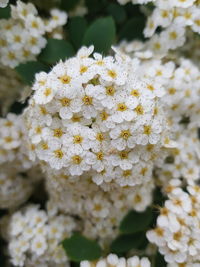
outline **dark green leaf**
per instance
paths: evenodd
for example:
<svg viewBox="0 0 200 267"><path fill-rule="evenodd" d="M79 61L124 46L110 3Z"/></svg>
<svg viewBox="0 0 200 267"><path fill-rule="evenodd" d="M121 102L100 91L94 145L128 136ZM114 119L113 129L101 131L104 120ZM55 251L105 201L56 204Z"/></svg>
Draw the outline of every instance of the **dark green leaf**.
<svg viewBox="0 0 200 267"><path fill-rule="evenodd" d="M114 240L111 245L111 252L116 253L120 253L127 252L132 249L135 248L135 249L139 249L145 239L145 234L141 232L139 232L139 233L127 235L121 235Z"/></svg>
<svg viewBox="0 0 200 267"><path fill-rule="evenodd" d="M75 233L71 238L67 239L65 239L62 243L63 247L65 250L68 256L72 261L79 262L83 260L93 260L98 259L101 255L101 249L97 242L86 238L78 233Z"/></svg>
<svg viewBox="0 0 200 267"><path fill-rule="evenodd" d="M11 9L9 5L8 6L4 8L0 8L0 19L6 19L10 18L11 13Z"/></svg>
<svg viewBox="0 0 200 267"><path fill-rule="evenodd" d="M165 267L167 266L167 265L165 261L163 256L158 252L155 257L154 263L153 267L162 267L160 266Z"/></svg>
<svg viewBox="0 0 200 267"><path fill-rule="evenodd" d="M124 7L120 5L115 3L112 3L108 5L107 10L108 14L110 14L114 19L117 23L123 23L125 21L126 17L126 13Z"/></svg>
<svg viewBox="0 0 200 267"><path fill-rule="evenodd" d="M110 17L104 17L106 18L101 18L94 21L89 27L86 31L84 36L83 43L84 45L88 46L92 44L94 45L95 49L95 51L103 53L109 52L108 51L113 43L115 38L115 25L114 20Z"/></svg>
<svg viewBox="0 0 200 267"><path fill-rule="evenodd" d="M75 52L71 44L68 42L64 40L53 39L51 38L49 39L48 39L46 47L44 48L39 56L39 58L40 60L50 64L53 64L57 62L61 59L64 60L74 55Z"/></svg>
<svg viewBox="0 0 200 267"><path fill-rule="evenodd" d="M62 9L68 11L69 11L75 8L76 6L80 1L81 0L61 0L61 6L60 4L61 8Z"/></svg>
<svg viewBox="0 0 200 267"><path fill-rule="evenodd" d="M77 49L81 47L84 34L86 30L87 26L87 22L85 18L81 17L75 17L71 19L68 26L69 28L69 32L70 38L73 44Z"/></svg>
<svg viewBox="0 0 200 267"><path fill-rule="evenodd" d="M153 216L153 212L149 207L146 211L141 213L134 211L129 212L122 221L120 225L120 231L125 234L134 233L146 230L150 224L152 220Z"/></svg>
<svg viewBox="0 0 200 267"><path fill-rule="evenodd" d="M119 33L119 39L125 39L129 41L136 39L144 39L143 32L143 30L145 26L145 19L142 17L136 17L132 18L124 25Z"/></svg>
<svg viewBox="0 0 200 267"><path fill-rule="evenodd" d="M15 68L15 69L20 76L23 81L27 84L31 85L33 83L34 79L36 73L42 71L48 72L49 71L49 67L44 64L40 62L35 61L31 61L24 64L21 64Z"/></svg>
<svg viewBox="0 0 200 267"><path fill-rule="evenodd" d="M95 13L100 12L104 10L108 3L107 4L107 0L85 0L85 5L86 5L88 9L90 14L89 15L91 14L92 15L94 14L95 16Z"/></svg>

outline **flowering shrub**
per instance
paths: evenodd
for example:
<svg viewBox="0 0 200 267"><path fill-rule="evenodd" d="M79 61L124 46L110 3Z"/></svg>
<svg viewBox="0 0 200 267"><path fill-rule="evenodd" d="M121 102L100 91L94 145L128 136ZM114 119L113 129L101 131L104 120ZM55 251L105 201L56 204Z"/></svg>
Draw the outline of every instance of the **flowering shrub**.
<svg viewBox="0 0 200 267"><path fill-rule="evenodd" d="M200 267L200 145L199 141L200 113L200 67L199 60L200 2L193 0L159 0L155 1L141 0L85 0L19 1L0 1L0 116L0 248L2 252L0 259L1 266L40 267L65 267L79 265L83 267L165 267Z"/></svg>

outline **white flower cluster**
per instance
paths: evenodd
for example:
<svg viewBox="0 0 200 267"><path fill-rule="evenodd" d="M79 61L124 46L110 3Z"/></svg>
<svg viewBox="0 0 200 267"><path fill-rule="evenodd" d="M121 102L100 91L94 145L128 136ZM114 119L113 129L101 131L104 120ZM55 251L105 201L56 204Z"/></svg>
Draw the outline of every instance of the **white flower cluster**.
<svg viewBox="0 0 200 267"><path fill-rule="evenodd" d="M192 184L187 187L188 193L181 188L181 184L180 180L174 180L176 179L170 181L170 183L166 188L168 198L165 202L164 207L160 209L160 214L157 219L157 227L154 229L147 232L147 236L149 241L157 245L159 249L160 253L164 255L166 262L168 262L170 267L177 266L196 266L195 263L199 263L200 259L199 255L200 249L200 219L199 215L200 207L200 187L192 183Z"/></svg>
<svg viewBox="0 0 200 267"><path fill-rule="evenodd" d="M63 239L70 236L72 232L76 227L76 222L72 217L59 214L52 209L47 212L41 209L36 205L29 205L12 214L10 218L4 218L2 225L2 230L6 236L6 238L9 243L8 249L11 257L11 261L14 266L20 266L33 267L37 266L46 267L65 267L69 266L67 257L60 243Z"/></svg>
<svg viewBox="0 0 200 267"><path fill-rule="evenodd" d="M154 54L152 52L144 50L144 46L139 42L135 42L129 43L123 42L119 47L120 50L127 52L134 57L138 57L140 68L142 68L144 77L153 78L155 81L160 82L164 85L166 92L164 98L161 99L172 136L171 136L175 142L174 145L175 147L169 151L168 158L165 162L158 165L159 169L156 170L158 178L162 180L161 185L167 183L172 178L185 178L186 181L195 180L199 179L200 169L200 145L198 135L200 104L200 72L197 66L190 60L183 58L176 58L173 62L166 57L162 59L156 59ZM163 62L168 62L164 64Z"/></svg>
<svg viewBox="0 0 200 267"><path fill-rule="evenodd" d="M152 12L151 16L148 16L146 26L144 30L144 36L150 38L149 44L154 51L161 53L166 52L171 49L175 49L182 46L185 42L186 38L186 31L189 29L196 33L200 33L200 12L199 1L191 0L142 0L132 0L133 4L143 4L152 3L155 7ZM131 0L117 0L121 4L125 4ZM156 31L159 26L163 29L159 35Z"/></svg>
<svg viewBox="0 0 200 267"><path fill-rule="evenodd" d="M14 171L10 171L9 166L7 166L1 165L0 182L0 208L3 209L17 207L22 203L26 201L30 195L32 191L32 185L29 180L28 180L18 173Z"/></svg>
<svg viewBox="0 0 200 267"><path fill-rule="evenodd" d="M103 247L108 247L111 242L118 233L118 229L120 222L129 210L133 209L139 212L143 211L152 203L152 192L154 188L153 180L140 186L130 187L121 187L111 183L110 187L104 187L104 191L92 181L92 177L84 175L80 177L71 177L60 171L58 171L53 174L50 169L46 177L46 187L50 197L49 206L56 206L63 214L70 214L79 218L80 220L81 230L84 235L92 239L98 239L100 243Z"/></svg>
<svg viewBox="0 0 200 267"><path fill-rule="evenodd" d="M83 47L76 56L58 64L48 74L43 72L36 75L36 81L32 88L35 92L25 113L25 119L30 141L35 148L36 157L41 161L45 161L52 170L62 170L66 175L77 176L90 172L96 185L113 182L121 186L141 184L150 180L155 162L165 149L165 146L169 147L168 126L162 108L161 99L164 94L164 89L162 84L151 79L140 79L136 72L137 64L128 57L118 54L114 57L109 56L104 58L99 54L95 53L93 58L89 57L94 47L87 48Z"/></svg>
<svg viewBox="0 0 200 267"><path fill-rule="evenodd" d="M0 63L4 65L13 68L19 64L27 61L34 60L37 55L41 52L42 48L44 48L46 44L45 33L51 33L57 28L64 25L67 20L67 14L64 12L53 8L50 12L51 16L50 19L43 19L38 16L38 12L34 5L31 3L26 4L18 0L16 6L11 5L11 19L0 19Z"/></svg>
<svg viewBox="0 0 200 267"><path fill-rule="evenodd" d="M24 135L25 134L24 130L23 121L21 117L11 113L9 113L6 118L1 118L0 121L0 170L1 168L0 177L0 208L11 208L16 207L26 201L30 195L34 188L34 183L38 181L42 177L32 168L37 164L29 160L26 147L27 145L26 139Z"/></svg>
<svg viewBox="0 0 200 267"><path fill-rule="evenodd" d="M80 267L107 267L111 266L116 267L149 267L151 266L150 262L147 257L142 257L141 260L138 256L134 256L127 259L123 257L120 257L120 259L117 255L113 254L109 254L106 258L101 259L96 262L83 261L80 263Z"/></svg>
<svg viewBox="0 0 200 267"><path fill-rule="evenodd" d="M0 8L5 8L8 4L9 0L0 0Z"/></svg>

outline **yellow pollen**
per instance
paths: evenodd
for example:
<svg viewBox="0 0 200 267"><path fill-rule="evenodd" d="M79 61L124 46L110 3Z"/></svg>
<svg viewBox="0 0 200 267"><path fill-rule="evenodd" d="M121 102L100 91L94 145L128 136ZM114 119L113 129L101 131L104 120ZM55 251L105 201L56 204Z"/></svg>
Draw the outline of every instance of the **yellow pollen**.
<svg viewBox="0 0 200 267"><path fill-rule="evenodd" d="M130 130L123 130L122 132L121 130L120 137L126 140L128 140L128 139L131 135L131 134Z"/></svg>
<svg viewBox="0 0 200 267"><path fill-rule="evenodd" d="M38 28L39 25L38 24L36 21L33 21L31 25L32 25L33 28Z"/></svg>
<svg viewBox="0 0 200 267"><path fill-rule="evenodd" d="M180 231L175 233L174 232L173 238L174 240L179 241L180 241L181 237L182 237L182 233Z"/></svg>
<svg viewBox="0 0 200 267"><path fill-rule="evenodd" d="M57 149L59 150L55 150L54 153L56 158L62 159L64 155L65 154L61 151L63 150Z"/></svg>
<svg viewBox="0 0 200 267"><path fill-rule="evenodd" d="M30 40L30 42L32 45L36 45L37 43L37 39L35 37L31 37Z"/></svg>
<svg viewBox="0 0 200 267"><path fill-rule="evenodd" d="M60 128L57 128L53 130L54 134L54 137L60 138L61 136L62 138L63 132Z"/></svg>
<svg viewBox="0 0 200 267"><path fill-rule="evenodd" d="M102 206L99 204L95 204L94 208L97 212L98 211L102 210Z"/></svg>
<svg viewBox="0 0 200 267"><path fill-rule="evenodd" d="M144 129L143 133L147 135L150 135L152 131L151 126L149 125L144 125Z"/></svg>
<svg viewBox="0 0 200 267"><path fill-rule="evenodd" d="M8 136L4 138L5 142L7 143L11 143L13 140L14 139L10 136Z"/></svg>
<svg viewBox="0 0 200 267"><path fill-rule="evenodd" d="M113 86L110 86L106 87L106 94L110 96L113 96L115 93L115 88Z"/></svg>
<svg viewBox="0 0 200 267"><path fill-rule="evenodd" d="M86 105L92 105L93 99L92 97L88 96L84 96L82 99L83 103Z"/></svg>
<svg viewBox="0 0 200 267"><path fill-rule="evenodd" d="M97 160L103 160L104 156L103 152L99 152L95 154L97 155L96 156Z"/></svg>
<svg viewBox="0 0 200 267"><path fill-rule="evenodd" d="M34 151L36 147L35 146L34 144L31 144L30 148L33 152Z"/></svg>
<svg viewBox="0 0 200 267"><path fill-rule="evenodd" d="M71 99L64 97L66 98L63 98L59 100L63 107L68 106L70 105Z"/></svg>
<svg viewBox="0 0 200 267"><path fill-rule="evenodd" d="M169 33L169 37L172 41L173 40L177 39L178 36L176 32L174 31Z"/></svg>
<svg viewBox="0 0 200 267"><path fill-rule="evenodd" d="M44 94L47 98L52 92L51 88L46 88L44 92Z"/></svg>
<svg viewBox="0 0 200 267"><path fill-rule="evenodd" d="M30 56L30 51L25 49L23 51L23 56L26 57Z"/></svg>
<svg viewBox="0 0 200 267"><path fill-rule="evenodd" d="M107 73L110 77L114 79L115 78L117 77L117 73L113 70L108 70Z"/></svg>
<svg viewBox="0 0 200 267"><path fill-rule="evenodd" d="M64 75L60 77L59 76L59 80L64 84L69 84L71 80L71 77L67 75Z"/></svg>
<svg viewBox="0 0 200 267"><path fill-rule="evenodd" d="M153 144L149 144L146 146L146 150L149 151L149 152L153 150L154 146Z"/></svg>
<svg viewBox="0 0 200 267"><path fill-rule="evenodd" d="M72 161L73 163L78 165L79 164L82 162L82 158L78 155L74 155L72 158Z"/></svg>
<svg viewBox="0 0 200 267"><path fill-rule="evenodd" d="M169 13L167 12L169 11L163 10L161 14L163 18L167 18Z"/></svg>
<svg viewBox="0 0 200 267"><path fill-rule="evenodd" d="M161 44L159 42L155 42L153 45L154 49L156 50L160 50L161 48Z"/></svg>
<svg viewBox="0 0 200 267"><path fill-rule="evenodd" d="M41 114L46 115L49 113L47 111L46 108L41 106L40 109Z"/></svg>
<svg viewBox="0 0 200 267"><path fill-rule="evenodd" d="M141 169L140 174L144 176L145 176L145 175L148 170L148 169L149 168L145 167Z"/></svg>
<svg viewBox="0 0 200 267"><path fill-rule="evenodd" d="M76 144L81 144L83 140L83 137L79 135L75 135L73 138L73 143Z"/></svg>
<svg viewBox="0 0 200 267"><path fill-rule="evenodd" d="M36 244L36 248L38 248L38 249L42 247L42 243L41 242L37 242Z"/></svg>
<svg viewBox="0 0 200 267"><path fill-rule="evenodd" d="M149 91L154 91L156 89L152 86L154 85L148 84L147 87L147 89L151 90Z"/></svg>
<svg viewBox="0 0 200 267"><path fill-rule="evenodd" d="M143 115L144 114L144 110L142 106L143 105L139 105L134 109L138 116L139 115Z"/></svg>
<svg viewBox="0 0 200 267"><path fill-rule="evenodd" d="M88 69L88 67L83 65L80 67L80 72L81 74L85 73Z"/></svg>
<svg viewBox="0 0 200 267"><path fill-rule="evenodd" d="M13 122L12 121L8 121L6 122L5 122L4 126L9 127L13 126Z"/></svg>
<svg viewBox="0 0 200 267"><path fill-rule="evenodd" d="M25 16L27 16L28 12L27 9L24 8L22 11L22 15Z"/></svg>
<svg viewBox="0 0 200 267"><path fill-rule="evenodd" d="M141 96L140 95L139 91L135 89L134 88L131 92L131 95L137 97Z"/></svg>
<svg viewBox="0 0 200 267"><path fill-rule="evenodd" d="M70 119L74 122L80 122L81 121L81 117L77 115L72 115L74 116Z"/></svg>
<svg viewBox="0 0 200 267"><path fill-rule="evenodd" d="M12 52L10 52L8 53L8 57L11 61L12 60L16 59L16 55Z"/></svg>
<svg viewBox="0 0 200 267"><path fill-rule="evenodd" d="M170 95L174 95L176 93L176 89L172 87L173 88L169 88L168 91Z"/></svg>
<svg viewBox="0 0 200 267"><path fill-rule="evenodd" d="M132 172L131 170L124 170L122 175L125 177L131 176Z"/></svg>
<svg viewBox="0 0 200 267"><path fill-rule="evenodd" d="M107 119L109 115L104 111L100 113L101 120L103 121L107 120Z"/></svg>
<svg viewBox="0 0 200 267"><path fill-rule="evenodd" d="M200 19L198 19L194 21L196 25L197 23L197 26L200 26Z"/></svg>
<svg viewBox="0 0 200 267"><path fill-rule="evenodd" d="M20 43L21 41L21 37L18 35L17 34L14 38L14 40L15 42Z"/></svg>
<svg viewBox="0 0 200 267"><path fill-rule="evenodd" d="M49 148L47 143L43 142L41 145L43 150L47 150Z"/></svg>
<svg viewBox="0 0 200 267"><path fill-rule="evenodd" d="M134 198L134 202L136 203L140 203L142 201L142 197L140 195L136 194Z"/></svg>
<svg viewBox="0 0 200 267"><path fill-rule="evenodd" d="M163 74L161 70L157 70L156 75L157 76L162 76L162 74Z"/></svg>
<svg viewBox="0 0 200 267"><path fill-rule="evenodd" d="M98 134L97 132L96 139L97 140L100 142L102 142L104 139L104 137L103 133L99 132Z"/></svg>
<svg viewBox="0 0 200 267"><path fill-rule="evenodd" d="M117 106L117 110L123 112L127 110L127 108L126 104L122 103L119 103Z"/></svg>
<svg viewBox="0 0 200 267"><path fill-rule="evenodd" d="M128 159L128 154L130 154L126 151L121 151L120 150L119 155L122 160L124 159Z"/></svg>
<svg viewBox="0 0 200 267"><path fill-rule="evenodd" d="M164 232L164 230L162 228L158 227L154 229L154 230L158 236L163 236Z"/></svg>
<svg viewBox="0 0 200 267"><path fill-rule="evenodd" d="M35 133L37 134L41 134L42 130L43 129L39 126L35 128Z"/></svg>

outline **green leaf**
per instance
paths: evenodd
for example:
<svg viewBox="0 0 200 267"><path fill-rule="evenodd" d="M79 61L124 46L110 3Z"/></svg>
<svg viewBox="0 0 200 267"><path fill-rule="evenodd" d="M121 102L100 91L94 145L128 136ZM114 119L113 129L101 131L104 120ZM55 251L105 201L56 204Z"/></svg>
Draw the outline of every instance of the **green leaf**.
<svg viewBox="0 0 200 267"><path fill-rule="evenodd" d="M35 74L41 71L49 72L49 67L44 64L40 62L35 61L31 61L24 64L21 64L15 68L16 72L20 75L21 79L25 82L24 83L31 85L32 84L34 80Z"/></svg>
<svg viewBox="0 0 200 267"><path fill-rule="evenodd" d="M62 243L63 247L65 250L68 256L72 261L79 262L83 260L87 260L91 261L97 259L101 256L101 249L97 242L86 238L78 233L75 233L71 238L67 239L65 239Z"/></svg>
<svg viewBox="0 0 200 267"><path fill-rule="evenodd" d="M60 4L61 9L66 10L64 11L68 11L73 10L80 1L81 0L61 0L61 6Z"/></svg>
<svg viewBox="0 0 200 267"><path fill-rule="evenodd" d="M119 38L120 40L125 39L129 41L136 39L144 39L143 32L145 25L145 20L142 16L140 17L136 17L132 18L124 25L119 33Z"/></svg>
<svg viewBox="0 0 200 267"><path fill-rule="evenodd" d="M51 38L47 40L47 44L45 48L44 48L39 56L39 59L44 62L51 64L53 64L57 62L61 59L64 60L74 55L75 52L71 44L68 42L64 40L53 39Z"/></svg>
<svg viewBox="0 0 200 267"><path fill-rule="evenodd" d="M161 267L166 267L167 265L164 259L163 255L161 255L158 251L156 255L153 263L155 263L151 266L156 267L158 267L163 266Z"/></svg>
<svg viewBox="0 0 200 267"><path fill-rule="evenodd" d="M103 53L107 53L111 47L114 41L115 37L115 25L114 20L110 17L106 17L104 18L100 18L96 20L90 25L86 31L84 36L83 43L84 45L88 46L93 44L95 48L95 51Z"/></svg>
<svg viewBox="0 0 200 267"><path fill-rule="evenodd" d="M115 3L112 3L108 5L107 10L108 14L109 14L113 17L117 24L118 22L119 24L124 22L126 18L126 13L124 7L120 5Z"/></svg>
<svg viewBox="0 0 200 267"><path fill-rule="evenodd" d="M69 29L69 36L73 44L77 49L81 47L84 34L86 30L87 26L87 22L85 18L81 17L75 17L71 19L68 25Z"/></svg>
<svg viewBox="0 0 200 267"><path fill-rule="evenodd" d="M11 14L11 9L9 5L8 6L4 8L0 8L0 19L6 19L10 18Z"/></svg>
<svg viewBox="0 0 200 267"><path fill-rule="evenodd" d="M114 240L111 245L111 252L116 253L120 253L127 252L132 249L139 249L142 244L144 241L146 237L145 238L145 233L143 233L139 232L139 233L127 235L121 235Z"/></svg>
<svg viewBox="0 0 200 267"><path fill-rule="evenodd" d="M125 234L134 233L146 230L150 224L152 220L153 216L153 212L149 207L146 211L141 213L134 211L129 212L122 221L120 225L120 231Z"/></svg>

